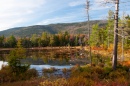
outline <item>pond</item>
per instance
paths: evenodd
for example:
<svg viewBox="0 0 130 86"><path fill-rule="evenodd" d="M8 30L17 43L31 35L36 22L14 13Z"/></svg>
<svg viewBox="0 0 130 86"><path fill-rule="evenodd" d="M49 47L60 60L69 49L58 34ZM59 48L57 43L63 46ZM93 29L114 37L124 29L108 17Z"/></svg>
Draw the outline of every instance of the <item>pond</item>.
<svg viewBox="0 0 130 86"><path fill-rule="evenodd" d="M52 67L57 69L61 69L66 68L68 69L78 64L79 65L85 65L89 63L90 63L89 52L85 51L84 48L77 48L79 49L73 48L57 48L59 49L55 48L45 49L46 48L39 49L35 49L31 48L33 49L27 49L26 55L26 59L21 60L21 62L27 64L25 63L30 64L30 68L35 68L39 73L39 75L42 71L42 69L47 68L52 68ZM110 62L111 59L108 57L103 57L102 55L96 54L92 54L92 63L96 64L96 65L100 63L107 64L105 63ZM4 51L0 52L0 69L3 62L4 60L4 64L7 64L8 59L7 58L8 53L9 55L9 51Z"/></svg>
<svg viewBox="0 0 130 86"><path fill-rule="evenodd" d="M39 71L40 71L45 68L49 68L53 67L58 69L69 68L70 68L77 64L81 65L88 64L90 60L89 61L88 54L85 50L81 49L71 48L67 49L69 48L61 48L57 49L53 48L51 49L28 49L26 55L26 59L21 60L22 63L26 63L30 64L30 68L34 68ZM4 64L8 64L7 63L7 58L6 58L9 53L9 51L2 51L0 54L0 66L1 64L2 66L4 60ZM0 67L1 69L1 66Z"/></svg>
<svg viewBox="0 0 130 86"><path fill-rule="evenodd" d="M26 62L32 64L39 65L43 64L56 65L73 65L78 64L83 65L88 63L87 52L84 51L79 49L46 49L42 50L29 50L27 53L27 58L22 61L22 62Z"/></svg>

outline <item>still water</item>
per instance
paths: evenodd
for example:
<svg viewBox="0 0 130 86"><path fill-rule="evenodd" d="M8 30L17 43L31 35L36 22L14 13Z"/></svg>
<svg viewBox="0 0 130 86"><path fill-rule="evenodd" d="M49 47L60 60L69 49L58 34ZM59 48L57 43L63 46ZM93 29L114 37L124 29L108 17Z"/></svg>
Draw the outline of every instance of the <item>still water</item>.
<svg viewBox="0 0 130 86"><path fill-rule="evenodd" d="M84 51L79 49L46 49L42 50L29 50L27 53L27 58L21 61L24 62L35 65L41 65L45 64L52 65L57 65L61 66L66 65L70 65L81 64L79 65L87 64L88 62L87 56L87 52Z"/></svg>
<svg viewBox="0 0 130 86"><path fill-rule="evenodd" d="M21 60L22 63L26 63L30 64L30 68L34 68L39 71L40 71L45 68L49 68L53 67L57 69L70 68L77 64L81 65L88 64L90 60L89 61L88 54L85 50L81 49L73 49L75 48L69 49L68 48L62 49L57 49L51 48L53 49L28 49L26 55L26 59ZM0 68L1 70L1 66L2 64L7 65L8 63L7 64L8 59L6 58L9 53L9 51L2 51L0 54Z"/></svg>

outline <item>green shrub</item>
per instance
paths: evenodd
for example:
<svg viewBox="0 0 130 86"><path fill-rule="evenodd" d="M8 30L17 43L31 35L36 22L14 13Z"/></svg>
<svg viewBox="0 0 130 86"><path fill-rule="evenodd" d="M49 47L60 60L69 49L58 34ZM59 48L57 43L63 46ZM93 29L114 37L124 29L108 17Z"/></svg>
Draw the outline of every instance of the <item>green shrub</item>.
<svg viewBox="0 0 130 86"><path fill-rule="evenodd" d="M67 72L70 72L70 69L64 68L63 67L62 71L65 75Z"/></svg>
<svg viewBox="0 0 130 86"><path fill-rule="evenodd" d="M99 63L98 66L103 67L104 67L104 63Z"/></svg>
<svg viewBox="0 0 130 86"><path fill-rule="evenodd" d="M93 71L94 71L99 74L103 74L104 72L103 68L102 68L98 66L94 67L93 66Z"/></svg>
<svg viewBox="0 0 130 86"><path fill-rule="evenodd" d="M111 71L109 75L110 79L114 79L118 78L122 76L118 71L113 71L112 73Z"/></svg>
<svg viewBox="0 0 130 86"><path fill-rule="evenodd" d="M11 66L5 66L7 67L3 67L0 71L0 83L10 82L14 82L24 80L28 80L32 78L39 76L38 75L37 71L34 69L30 69L23 73L21 73L18 75L14 72L12 72L12 68L9 67Z"/></svg>
<svg viewBox="0 0 130 86"><path fill-rule="evenodd" d="M7 66L3 67L2 68L0 71L0 83L11 81L12 74L11 73L11 69Z"/></svg>
<svg viewBox="0 0 130 86"><path fill-rule="evenodd" d="M107 77L109 74L109 73L113 71L114 70L110 67L104 67L104 73L102 74L106 75L103 77Z"/></svg>
<svg viewBox="0 0 130 86"><path fill-rule="evenodd" d="M53 67L52 67L48 69L44 68L43 71L42 69L43 73L55 73L53 72L57 71L57 69Z"/></svg>
<svg viewBox="0 0 130 86"><path fill-rule="evenodd" d="M66 79L62 78L58 79L57 79L53 81L47 80L44 81L40 83L40 86L69 86L69 85Z"/></svg>
<svg viewBox="0 0 130 86"><path fill-rule="evenodd" d="M36 77L38 77L38 73L36 69L30 69L25 72L25 76L26 80Z"/></svg>
<svg viewBox="0 0 130 86"><path fill-rule="evenodd" d="M69 86L93 86L94 82L92 79L87 79L89 78L85 79L87 78L82 76L78 76L76 77L72 77L68 79Z"/></svg>
<svg viewBox="0 0 130 86"><path fill-rule="evenodd" d="M26 54L26 49L25 49L21 47L20 48L20 44L19 47L15 49L11 50L8 56L8 64L11 69L12 73L16 73L14 74L18 75L27 71L28 70L30 65L28 64L22 64L21 61L23 59L27 56L25 56Z"/></svg>

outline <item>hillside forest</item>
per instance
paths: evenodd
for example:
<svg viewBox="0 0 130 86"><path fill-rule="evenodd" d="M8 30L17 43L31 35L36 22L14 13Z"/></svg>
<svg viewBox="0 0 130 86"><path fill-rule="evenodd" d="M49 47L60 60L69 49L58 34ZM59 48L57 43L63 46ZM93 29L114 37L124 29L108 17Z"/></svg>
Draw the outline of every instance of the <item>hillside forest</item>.
<svg viewBox="0 0 130 86"><path fill-rule="evenodd" d="M113 36L114 20L113 18L114 14L115 13L110 10L108 13L108 20L106 25L101 26L100 27L98 23L91 26L91 31L90 40L88 40L88 33L80 34L82 33L77 34L73 34L68 32L69 31L59 32L55 34L53 34L46 32L42 32L42 34L40 35L34 34L33 33L31 37L20 37L12 35L8 37L2 36L0 36L0 47L3 48L15 48L18 41L20 41L22 46L22 47L26 48L37 47L58 46L80 46L78 45L87 46L90 42L91 46L95 46L99 47L101 46L105 48L109 48L111 44L113 44ZM120 46L122 42L122 38L124 41L123 40L124 47L125 49L129 49L130 45L130 41L129 36L130 32L129 27L130 29L130 19L129 15L127 16L125 16L119 19L119 39L118 41Z"/></svg>

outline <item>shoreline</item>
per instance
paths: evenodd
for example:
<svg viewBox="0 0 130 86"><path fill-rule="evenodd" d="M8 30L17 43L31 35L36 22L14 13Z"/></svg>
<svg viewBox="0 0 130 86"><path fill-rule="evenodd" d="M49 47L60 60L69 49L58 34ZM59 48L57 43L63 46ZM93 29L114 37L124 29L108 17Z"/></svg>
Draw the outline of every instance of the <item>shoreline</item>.
<svg viewBox="0 0 130 86"><path fill-rule="evenodd" d="M38 47L26 48L24 49L31 50L38 50L51 49L81 49L81 46L69 47L64 46L60 47ZM0 48L0 51L9 51L14 49L18 49L16 48Z"/></svg>

